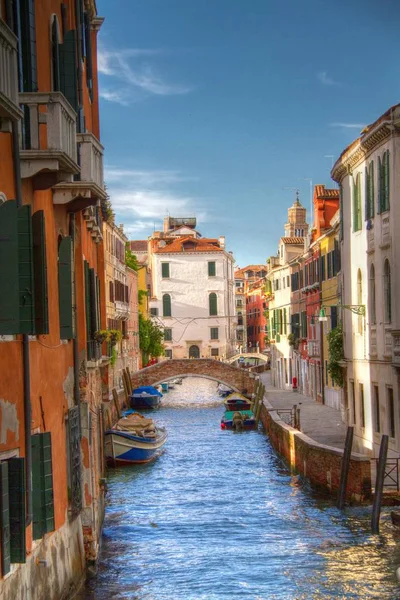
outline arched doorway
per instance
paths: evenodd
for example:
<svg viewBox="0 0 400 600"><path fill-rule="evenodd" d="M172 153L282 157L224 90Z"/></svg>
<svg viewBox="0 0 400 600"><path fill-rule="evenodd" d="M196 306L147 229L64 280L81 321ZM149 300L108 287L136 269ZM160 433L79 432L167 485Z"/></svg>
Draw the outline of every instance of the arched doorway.
<svg viewBox="0 0 400 600"><path fill-rule="evenodd" d="M192 345L189 349L189 358L200 358L200 351L198 346L196 345Z"/></svg>

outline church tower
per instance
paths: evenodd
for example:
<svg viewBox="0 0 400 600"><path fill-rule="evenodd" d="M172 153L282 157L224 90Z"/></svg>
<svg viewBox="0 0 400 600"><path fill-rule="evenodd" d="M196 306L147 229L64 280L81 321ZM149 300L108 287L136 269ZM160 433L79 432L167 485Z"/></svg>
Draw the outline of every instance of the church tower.
<svg viewBox="0 0 400 600"><path fill-rule="evenodd" d="M298 192L296 192L296 199L294 203L288 210L288 223L285 224L285 237L306 237L308 233L309 226L306 220L306 208L303 207L299 200L298 196Z"/></svg>

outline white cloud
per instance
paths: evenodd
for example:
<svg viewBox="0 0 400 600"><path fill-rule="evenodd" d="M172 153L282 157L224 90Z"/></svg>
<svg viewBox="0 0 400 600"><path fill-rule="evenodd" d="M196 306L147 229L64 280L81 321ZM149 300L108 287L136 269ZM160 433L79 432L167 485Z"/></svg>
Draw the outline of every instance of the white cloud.
<svg viewBox="0 0 400 600"><path fill-rule="evenodd" d="M331 128L332 127L344 128L349 129L356 129L361 130L365 128L366 124L358 123L348 123L340 122L330 123Z"/></svg>
<svg viewBox="0 0 400 600"><path fill-rule="evenodd" d="M104 99L126 105L150 95L165 96L186 94L191 92L194 88L188 85L169 83L156 73L153 66L143 59L159 54L160 50L146 49L134 49L110 50L100 47L98 53L98 70L104 77L108 77L113 87L108 86L101 94Z"/></svg>
<svg viewBox="0 0 400 600"><path fill-rule="evenodd" d="M179 171L165 170L155 170L151 171L119 168L111 166L106 166L105 175L107 182L117 182L121 180L121 178L129 178L132 185L151 186L158 186L162 184L170 184L188 181L197 181L197 178L183 176Z"/></svg>
<svg viewBox="0 0 400 600"><path fill-rule="evenodd" d="M318 73L317 72L317 77L322 84L328 86L336 86L341 84L330 77L329 77L326 71L322 71Z"/></svg>

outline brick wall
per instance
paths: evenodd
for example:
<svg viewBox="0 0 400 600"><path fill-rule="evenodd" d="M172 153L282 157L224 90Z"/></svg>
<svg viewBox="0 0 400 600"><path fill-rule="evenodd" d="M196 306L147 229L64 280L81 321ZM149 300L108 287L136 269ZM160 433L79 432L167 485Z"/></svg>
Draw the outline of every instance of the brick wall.
<svg viewBox="0 0 400 600"><path fill-rule="evenodd" d="M244 370L213 359L173 359L166 360L132 374L132 378L133 388L146 385L155 385L172 378L186 376L190 375L209 378L227 385L237 391L247 390L247 394L251 395L253 393L255 380L253 375Z"/></svg>
<svg viewBox="0 0 400 600"><path fill-rule="evenodd" d="M268 403L263 405L261 413L261 420L273 447L286 459L293 470L305 477L316 487L320 490L336 496L339 488L340 480L341 465L343 454L342 450L317 443L301 432L292 428L281 421ZM371 500L371 469L369 457L353 453L351 459L346 496L348 502L362 503Z"/></svg>

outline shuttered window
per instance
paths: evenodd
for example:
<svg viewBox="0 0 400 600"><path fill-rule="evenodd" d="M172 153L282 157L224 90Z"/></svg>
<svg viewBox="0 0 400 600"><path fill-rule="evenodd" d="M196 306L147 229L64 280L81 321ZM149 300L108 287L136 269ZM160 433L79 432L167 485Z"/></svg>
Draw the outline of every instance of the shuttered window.
<svg viewBox="0 0 400 600"><path fill-rule="evenodd" d="M365 219L368 220L374 217L374 163L375 162L371 161L368 167L365 168Z"/></svg>
<svg viewBox="0 0 400 600"><path fill-rule="evenodd" d="M20 324L20 333L30 334L34 332L35 313L34 312L34 292L33 269L33 255L32 232L31 210L30 206L26 205L18 209L18 224L19 282L19 302Z"/></svg>
<svg viewBox="0 0 400 600"><path fill-rule="evenodd" d="M163 316L166 317L170 317L171 315L171 296L168 294L164 294L163 297Z"/></svg>
<svg viewBox="0 0 400 600"><path fill-rule="evenodd" d="M109 300L112 304L114 301L114 284L111 280L109 283Z"/></svg>
<svg viewBox="0 0 400 600"><path fill-rule="evenodd" d="M165 328L164 331L164 341L172 341L172 329L170 328Z"/></svg>
<svg viewBox="0 0 400 600"><path fill-rule="evenodd" d="M210 295L209 293L209 315L212 316L216 316L218 313L217 300L217 296L215 293L211 293Z"/></svg>
<svg viewBox="0 0 400 600"><path fill-rule="evenodd" d="M360 230L362 226L361 223L361 178L360 174L357 174L355 181L353 179L353 232L356 232Z"/></svg>
<svg viewBox="0 0 400 600"><path fill-rule="evenodd" d="M36 39L35 14L35 0L17 0L15 3L17 33L21 50L20 67L22 78L22 87L20 91L29 92L35 92L38 90L37 77Z"/></svg>
<svg viewBox="0 0 400 600"><path fill-rule="evenodd" d="M60 339L72 339L76 336L74 334L73 313L73 281L72 277L73 261L73 246L71 237L67 236L62 239L59 248L58 273L59 303L60 335Z"/></svg>
<svg viewBox="0 0 400 600"><path fill-rule="evenodd" d="M161 263L162 273L162 278L169 278L170 276L170 264L168 263Z"/></svg>
<svg viewBox="0 0 400 600"><path fill-rule="evenodd" d="M214 328L210 328L210 339L213 340L218 340L219 338L219 328L217 327L212 327Z"/></svg>
<svg viewBox="0 0 400 600"><path fill-rule="evenodd" d="M213 277L216 276L216 265L215 261L212 261L208 262L208 275L209 277Z"/></svg>
<svg viewBox="0 0 400 600"><path fill-rule="evenodd" d="M378 214L389 210L390 206L389 198L390 190L390 186L389 179L390 175L389 166L389 150L383 153L383 156L378 158L378 211L377 209Z"/></svg>
<svg viewBox="0 0 400 600"><path fill-rule="evenodd" d="M64 37L63 44L60 44L60 88L62 92L75 111L78 112L78 108L77 71L76 37L76 30L70 30L64 33Z"/></svg>
<svg viewBox="0 0 400 600"><path fill-rule="evenodd" d="M41 434L32 435L32 485L33 493L32 497L33 507L33 539L40 539L46 533L53 531L55 527L54 518L53 484L52 465L51 434L48 432Z"/></svg>
<svg viewBox="0 0 400 600"><path fill-rule="evenodd" d="M10 565L11 561L10 554L10 527L9 504L8 470L8 462L0 462L0 498L1 538L0 536L1 544L1 575L4 576L10 571Z"/></svg>
<svg viewBox="0 0 400 600"><path fill-rule="evenodd" d="M46 241L44 211L40 210L35 212L32 217L33 247L34 292L35 308L35 334L49 334L48 301L47 276Z"/></svg>
<svg viewBox="0 0 400 600"><path fill-rule="evenodd" d="M20 333L19 302L18 259L18 238L17 215L17 206L15 201L8 201L0 206L0 277L2 289L0 296L0 335L9 335Z"/></svg>
<svg viewBox="0 0 400 600"><path fill-rule="evenodd" d="M1 573L3 576L9 572L11 563L26 563L26 526L25 521L26 517L25 470L25 459L16 457L0 463L0 515L1 537Z"/></svg>

